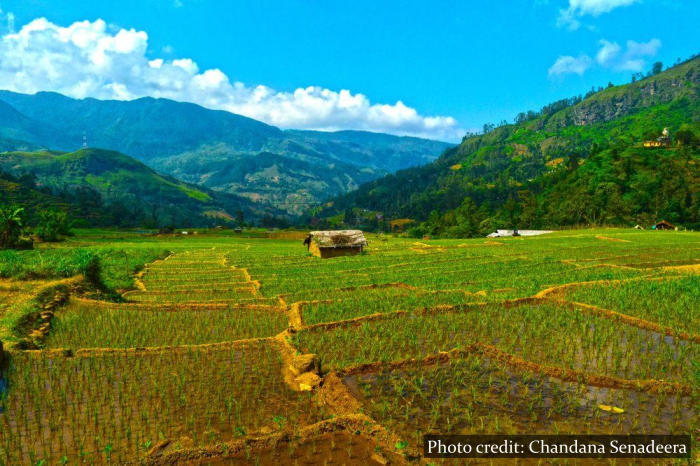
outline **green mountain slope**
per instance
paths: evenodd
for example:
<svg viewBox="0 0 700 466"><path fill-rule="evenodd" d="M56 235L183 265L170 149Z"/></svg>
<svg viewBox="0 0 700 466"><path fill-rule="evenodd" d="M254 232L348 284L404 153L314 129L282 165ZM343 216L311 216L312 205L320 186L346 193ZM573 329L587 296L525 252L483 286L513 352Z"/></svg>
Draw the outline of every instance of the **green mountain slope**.
<svg viewBox="0 0 700 466"><path fill-rule="evenodd" d="M153 160L152 164L162 171L171 174L179 179L229 193L234 193L265 205L270 205L289 212L302 212L312 204L333 194L343 193L357 188L359 184L373 179L376 171L369 169L361 169L345 163L329 161L322 162L312 157L301 158L281 155L265 151L252 155L231 153L226 146L219 145L207 148L208 157L202 157L199 150L177 156ZM318 170L321 163L325 170Z"/></svg>
<svg viewBox="0 0 700 466"><path fill-rule="evenodd" d="M331 207L313 212L316 216L330 218L344 213L346 218L360 218L360 224L379 214L385 219L410 218L420 222L429 220L419 233L464 235L480 234L497 227L529 227L600 223L637 223L661 216L689 226L698 224L697 148L658 150L641 148L643 140L657 138L666 126L673 136L681 130L699 131L700 109L698 98L700 82L700 58L695 58L661 73L636 82L599 91L585 98L566 99L543 108L540 112L520 115L516 124L501 126L481 135L466 137L458 147L447 151L436 161L423 167L404 170L366 184L356 191L334 200ZM574 205L565 210L566 192ZM363 215L347 215L353 209L367 213ZM676 195L667 189L673 185Z"/></svg>
<svg viewBox="0 0 700 466"><path fill-rule="evenodd" d="M0 136L28 142L35 146L69 151L81 146L84 133L90 146L108 148L131 155L159 171L214 189L243 195L263 206L282 206L290 213L298 213L303 200L304 206L352 190L362 183L403 168L424 164L436 159L449 144L442 142L357 131L330 133L307 131L284 131L249 118L222 111L209 110L197 105L162 99L144 98L131 101L104 101L93 99L72 99L55 93L45 92L29 95L0 90ZM3 119L3 109L14 112L12 118ZM238 175L245 167L247 176L241 180ZM278 175L284 182L275 181Z"/></svg>
<svg viewBox="0 0 700 466"><path fill-rule="evenodd" d="M0 150L29 150L38 149L39 146L28 141L40 139L46 136L47 132L51 132L41 124L32 120L19 112L10 105L0 100Z"/></svg>
<svg viewBox="0 0 700 466"><path fill-rule="evenodd" d="M43 210L50 209L64 210L73 214L77 213L72 204L58 197L38 190L31 184L23 183L5 173L0 174L0 204L23 206L31 219L33 217Z"/></svg>
<svg viewBox="0 0 700 466"><path fill-rule="evenodd" d="M117 152L98 149L84 149L69 153L50 151L28 152L0 152L0 171L16 178L31 176L35 187L52 196L63 200L72 207L81 206L89 210L82 217L95 223L125 225L143 225L162 226L171 224L182 225L203 225L216 223L215 217L234 217L240 208L252 215L262 215L260 211L253 212L249 202L241 198L217 193L178 181L170 177L161 175L137 160ZM33 205L32 199L17 199L20 205ZM9 192L3 195L9 197Z"/></svg>
<svg viewBox="0 0 700 466"><path fill-rule="evenodd" d="M379 172L384 171L393 172L408 167L427 164L436 159L449 145L442 142L428 140L412 137L399 137L387 134L348 130L344 131L331 132L288 130L286 134L292 136L295 141L310 147L320 154L327 154L337 161L363 168L370 168Z"/></svg>

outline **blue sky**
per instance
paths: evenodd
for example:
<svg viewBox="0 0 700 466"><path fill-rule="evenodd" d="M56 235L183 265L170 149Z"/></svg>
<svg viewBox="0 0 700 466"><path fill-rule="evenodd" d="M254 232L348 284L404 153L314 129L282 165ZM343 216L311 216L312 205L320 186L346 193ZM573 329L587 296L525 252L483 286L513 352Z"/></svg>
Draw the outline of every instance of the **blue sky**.
<svg viewBox="0 0 700 466"><path fill-rule="evenodd" d="M554 100L586 92L592 86L628 82L634 70L646 71L655 60L669 64L699 51L700 1L640 0L420 1L362 1L271 0L245 1L173 0L68 1L0 0L2 11L0 53L0 80L10 89L23 92L54 90L77 97L132 98L149 95L185 100L250 116L279 126L328 130L354 128L457 140L465 130L480 128L483 123L510 120L520 111L535 109Z"/></svg>

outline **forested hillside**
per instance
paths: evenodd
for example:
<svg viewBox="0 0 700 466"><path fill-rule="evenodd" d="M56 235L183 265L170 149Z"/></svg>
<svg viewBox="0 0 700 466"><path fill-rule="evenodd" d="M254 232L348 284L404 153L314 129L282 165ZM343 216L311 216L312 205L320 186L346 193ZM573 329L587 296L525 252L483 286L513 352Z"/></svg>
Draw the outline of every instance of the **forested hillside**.
<svg viewBox="0 0 700 466"><path fill-rule="evenodd" d="M667 70L628 84L594 91L585 97L566 99L544 107L538 112L521 113L515 123L494 127L486 124L484 134L466 136L458 147L449 150L435 162L425 166L401 171L367 184L313 212L307 220L384 228L394 219L413 220L413 233L454 236L483 234L496 228L514 227L525 228L602 224L627 225L646 224L662 218L687 227L699 227L698 182L700 105L698 99L700 80L700 58L696 57ZM669 147L645 148L643 142L660 138L665 127L670 131Z"/></svg>
<svg viewBox="0 0 700 466"><path fill-rule="evenodd" d="M246 199L193 186L157 173L137 160L117 152L94 149L82 149L71 153L49 151L0 153L0 204L23 206L29 215L46 208L55 208L69 212L71 216L93 225L107 225L160 227L172 225L198 226L231 223L240 215L249 219L279 212L257 209Z"/></svg>
<svg viewBox="0 0 700 466"><path fill-rule="evenodd" d="M71 151L82 146L84 136L89 146L115 150L136 158L162 173L216 190L244 196L266 208L295 214L324 199L355 189L361 184L402 168L425 164L437 158L451 144L423 139L357 131L326 133L310 131L286 131L230 112L211 110L197 105L164 99L144 98L128 101L106 101L89 98L73 99L53 92L42 92L32 95L0 91L0 150L30 150L40 148Z"/></svg>

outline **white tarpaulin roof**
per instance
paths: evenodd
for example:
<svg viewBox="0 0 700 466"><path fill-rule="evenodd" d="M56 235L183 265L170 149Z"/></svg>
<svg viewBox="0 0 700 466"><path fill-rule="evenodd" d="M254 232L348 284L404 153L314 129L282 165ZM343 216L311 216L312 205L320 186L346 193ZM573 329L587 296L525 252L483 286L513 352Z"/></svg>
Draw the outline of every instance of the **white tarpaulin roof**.
<svg viewBox="0 0 700 466"><path fill-rule="evenodd" d="M518 234L521 236L535 236L550 233L553 231L545 230L518 230ZM513 236L515 230L495 230L497 231L486 236L488 237L504 237Z"/></svg>

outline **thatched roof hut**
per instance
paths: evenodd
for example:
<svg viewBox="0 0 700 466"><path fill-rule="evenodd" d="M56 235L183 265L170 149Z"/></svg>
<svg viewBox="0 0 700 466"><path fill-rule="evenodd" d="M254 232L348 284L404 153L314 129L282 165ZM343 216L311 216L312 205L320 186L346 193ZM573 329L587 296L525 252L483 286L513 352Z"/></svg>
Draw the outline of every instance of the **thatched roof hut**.
<svg viewBox="0 0 700 466"><path fill-rule="evenodd" d="M333 231L312 231L307 238L304 243L308 246L308 250L314 255L318 257L325 258L347 255L352 255L361 253L367 242L361 230L337 230Z"/></svg>
<svg viewBox="0 0 700 466"><path fill-rule="evenodd" d="M652 228L656 230L675 230L676 228L674 225L669 222L665 220L662 220L662 221L654 225Z"/></svg>

